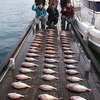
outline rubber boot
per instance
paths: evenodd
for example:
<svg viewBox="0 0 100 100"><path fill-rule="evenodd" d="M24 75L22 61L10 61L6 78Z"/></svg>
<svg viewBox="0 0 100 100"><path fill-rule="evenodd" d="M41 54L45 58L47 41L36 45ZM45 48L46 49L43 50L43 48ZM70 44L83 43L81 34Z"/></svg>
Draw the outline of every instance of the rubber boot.
<svg viewBox="0 0 100 100"><path fill-rule="evenodd" d="M45 29L45 25L41 25L41 29Z"/></svg>
<svg viewBox="0 0 100 100"><path fill-rule="evenodd" d="M69 31L69 24L67 24L67 31Z"/></svg>
<svg viewBox="0 0 100 100"><path fill-rule="evenodd" d="M39 24L36 25L36 30L40 29L39 28Z"/></svg>

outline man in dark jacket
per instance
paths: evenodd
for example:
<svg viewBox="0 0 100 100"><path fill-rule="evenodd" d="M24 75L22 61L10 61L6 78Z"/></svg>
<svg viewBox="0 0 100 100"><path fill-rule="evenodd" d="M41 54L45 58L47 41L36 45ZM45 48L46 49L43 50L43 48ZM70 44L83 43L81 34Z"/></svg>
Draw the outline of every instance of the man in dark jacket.
<svg viewBox="0 0 100 100"><path fill-rule="evenodd" d="M51 25L51 24L53 21L55 26L58 22L58 19L59 15L58 11L56 7L56 3L55 5L53 2L51 7L49 6L47 10L48 14L49 14L47 23L45 24L50 25Z"/></svg>
<svg viewBox="0 0 100 100"><path fill-rule="evenodd" d="M45 0L35 0L36 4L36 6L39 6L40 3L42 3L44 7L45 3Z"/></svg>
<svg viewBox="0 0 100 100"><path fill-rule="evenodd" d="M62 27L65 28L65 23L66 19L68 23L67 26L67 31L69 28L69 23L70 25L73 19L74 14L74 10L72 6L71 7L71 2L68 2L67 5L67 7L63 7L61 11L62 15L61 19L62 21Z"/></svg>

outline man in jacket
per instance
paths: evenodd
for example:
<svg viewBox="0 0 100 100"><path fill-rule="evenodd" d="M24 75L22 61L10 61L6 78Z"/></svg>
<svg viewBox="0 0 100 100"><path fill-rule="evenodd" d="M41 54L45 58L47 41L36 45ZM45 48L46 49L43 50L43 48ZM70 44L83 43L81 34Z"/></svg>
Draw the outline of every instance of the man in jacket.
<svg viewBox="0 0 100 100"><path fill-rule="evenodd" d="M41 20L41 28L44 29L45 28L46 18L45 19L46 13L46 9L44 8L42 3L39 4L39 6L35 7L36 3L34 3L32 7L32 10L36 11L36 15L35 22L36 26L39 27L39 23Z"/></svg>
<svg viewBox="0 0 100 100"><path fill-rule="evenodd" d="M62 15L61 19L62 21L62 26L64 30L65 28L65 23L66 19L68 23L67 26L67 30L69 30L69 23L70 25L73 20L74 12L74 10L71 5L71 2L68 2L66 7L63 7L61 11Z"/></svg>
<svg viewBox="0 0 100 100"><path fill-rule="evenodd" d="M48 7L47 11L49 15L48 18L48 20L46 24L50 26L53 21L55 26L58 22L58 19L59 15L58 11L56 7L56 4L54 3L52 3L52 5Z"/></svg>

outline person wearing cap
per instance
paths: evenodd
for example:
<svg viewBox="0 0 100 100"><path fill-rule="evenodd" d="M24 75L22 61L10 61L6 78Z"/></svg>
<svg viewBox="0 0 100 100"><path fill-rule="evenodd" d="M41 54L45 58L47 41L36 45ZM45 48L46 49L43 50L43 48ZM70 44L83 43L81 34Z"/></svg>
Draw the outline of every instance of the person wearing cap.
<svg viewBox="0 0 100 100"><path fill-rule="evenodd" d="M46 24L50 26L53 21L55 26L58 22L58 19L59 15L58 11L56 7L56 4L55 3L51 3L53 4L47 8L47 10L48 14L49 14L47 23Z"/></svg>
<svg viewBox="0 0 100 100"><path fill-rule="evenodd" d="M35 22L37 29L39 26L40 20L41 22L41 28L44 29L45 27L46 20L45 15L46 17L46 9L44 8L42 3L38 4L40 5L35 7L36 3L34 3L32 7L32 10L36 11L36 15Z"/></svg>
<svg viewBox="0 0 100 100"><path fill-rule="evenodd" d="M36 6L39 6L40 3L42 3L44 7L45 3L45 0L35 0L36 4Z"/></svg>
<svg viewBox="0 0 100 100"><path fill-rule="evenodd" d="M65 29L65 21L67 21L67 30L69 30L69 24L71 24L73 20L74 12L74 10L72 6L70 0L66 5L66 7L63 7L61 11L62 15L61 19L62 21L62 28Z"/></svg>

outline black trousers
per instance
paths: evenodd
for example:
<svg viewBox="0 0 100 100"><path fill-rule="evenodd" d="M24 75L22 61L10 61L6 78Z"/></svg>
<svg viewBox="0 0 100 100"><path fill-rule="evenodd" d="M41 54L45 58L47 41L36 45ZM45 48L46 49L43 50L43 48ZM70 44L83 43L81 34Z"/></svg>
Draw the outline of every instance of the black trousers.
<svg viewBox="0 0 100 100"><path fill-rule="evenodd" d="M47 25L51 25L51 24L53 21L55 26L58 22L58 18L56 18L52 19L48 18Z"/></svg>

